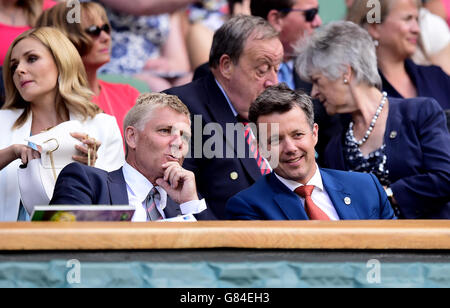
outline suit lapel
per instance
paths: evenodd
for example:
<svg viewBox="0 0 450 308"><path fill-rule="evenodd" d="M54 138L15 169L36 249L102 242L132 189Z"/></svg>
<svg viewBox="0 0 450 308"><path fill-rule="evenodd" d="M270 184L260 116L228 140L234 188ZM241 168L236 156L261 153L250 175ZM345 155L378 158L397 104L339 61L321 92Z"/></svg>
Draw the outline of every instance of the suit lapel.
<svg viewBox="0 0 450 308"><path fill-rule="evenodd" d="M274 202L278 205L289 220L307 220L309 219L302 205L302 202L299 196L298 196L277 179L274 173L269 174L269 180L270 186L274 192Z"/></svg>
<svg viewBox="0 0 450 308"><path fill-rule="evenodd" d="M352 198L352 194L340 183L339 179L333 176L323 169L319 169L321 174L324 187L331 200L338 215L341 220L356 220L360 219L354 207L356 205L351 202ZM347 204L350 200L350 202L347 206L346 201L347 199Z"/></svg>
<svg viewBox="0 0 450 308"><path fill-rule="evenodd" d="M238 154L238 150L235 139L235 135L227 136L226 131L227 122L234 126L238 123L225 97L216 82L212 73L210 73L206 79L205 88L205 92L208 96L207 103L206 105L212 117L213 121L220 124L222 128L226 147L233 147L235 157L238 157L243 167L256 182L261 176L261 172L256 162L253 158L241 158ZM249 153L249 147L243 138L245 146L245 153ZM236 133L244 136L244 129Z"/></svg>
<svg viewBox="0 0 450 308"><path fill-rule="evenodd" d="M108 174L108 185L111 205L128 205L129 203L128 194L125 180L123 174L122 168L119 169Z"/></svg>

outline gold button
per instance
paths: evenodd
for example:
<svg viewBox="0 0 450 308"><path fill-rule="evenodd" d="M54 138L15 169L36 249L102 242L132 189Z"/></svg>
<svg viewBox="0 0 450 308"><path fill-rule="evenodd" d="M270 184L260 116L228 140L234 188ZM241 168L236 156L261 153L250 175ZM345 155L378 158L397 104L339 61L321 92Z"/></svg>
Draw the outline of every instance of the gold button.
<svg viewBox="0 0 450 308"><path fill-rule="evenodd" d="M237 180L238 178L238 173L236 172L231 172L230 174L230 178L233 180Z"/></svg>
<svg viewBox="0 0 450 308"><path fill-rule="evenodd" d="M344 199L344 203L347 205L350 205L351 203L351 199L349 197L345 197Z"/></svg>
<svg viewBox="0 0 450 308"><path fill-rule="evenodd" d="M395 131L391 131L390 135L390 139L395 139L397 136L397 132Z"/></svg>

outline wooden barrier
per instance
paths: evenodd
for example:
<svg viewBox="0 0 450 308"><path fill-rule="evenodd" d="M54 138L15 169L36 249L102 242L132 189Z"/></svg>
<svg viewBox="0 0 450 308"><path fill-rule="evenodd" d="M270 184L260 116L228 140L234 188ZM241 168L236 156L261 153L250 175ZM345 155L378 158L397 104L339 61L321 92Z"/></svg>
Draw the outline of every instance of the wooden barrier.
<svg viewBox="0 0 450 308"><path fill-rule="evenodd" d="M374 249L450 250L450 221L444 220L425 221L421 220L404 220L402 221L344 221L336 222L314 221L207 221L191 223L160 223L156 222L140 223L116 222L86 222L64 223L45 222L29 223L0 223L0 250L6 251L29 250L104 250L185 249L232 248L257 249Z"/></svg>

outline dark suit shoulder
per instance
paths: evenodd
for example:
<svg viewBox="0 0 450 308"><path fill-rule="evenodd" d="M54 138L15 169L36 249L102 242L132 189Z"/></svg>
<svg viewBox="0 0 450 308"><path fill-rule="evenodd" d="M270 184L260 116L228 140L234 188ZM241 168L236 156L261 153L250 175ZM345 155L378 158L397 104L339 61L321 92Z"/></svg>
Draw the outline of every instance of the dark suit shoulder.
<svg viewBox="0 0 450 308"><path fill-rule="evenodd" d="M102 178L106 179L108 176L108 172L104 170L93 167L88 166L77 162L75 162L66 166L61 172L60 176L63 176L74 175L74 174L86 176L90 178Z"/></svg>
<svg viewBox="0 0 450 308"><path fill-rule="evenodd" d="M349 171L340 170L324 168L321 168L322 175L324 173L339 181L342 184L347 184L351 183L354 185L355 182L366 181L372 181L373 183L373 175L368 173Z"/></svg>

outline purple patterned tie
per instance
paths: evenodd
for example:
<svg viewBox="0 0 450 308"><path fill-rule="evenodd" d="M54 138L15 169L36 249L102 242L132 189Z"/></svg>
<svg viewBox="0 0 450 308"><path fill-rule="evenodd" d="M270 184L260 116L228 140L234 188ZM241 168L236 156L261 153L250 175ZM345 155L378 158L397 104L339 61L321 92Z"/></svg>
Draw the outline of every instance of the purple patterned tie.
<svg viewBox="0 0 450 308"><path fill-rule="evenodd" d="M145 200L145 204L147 213L147 220L154 221L160 220L163 219L162 215L161 215L156 206L156 200L160 201L160 195L156 187L153 187Z"/></svg>

